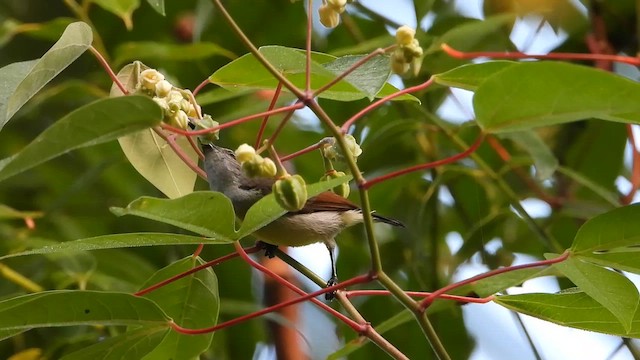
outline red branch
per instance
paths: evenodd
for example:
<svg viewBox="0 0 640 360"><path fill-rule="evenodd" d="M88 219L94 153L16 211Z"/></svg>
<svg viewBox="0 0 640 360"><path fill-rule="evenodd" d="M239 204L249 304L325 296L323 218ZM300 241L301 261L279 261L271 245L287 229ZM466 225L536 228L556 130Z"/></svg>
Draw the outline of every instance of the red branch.
<svg viewBox="0 0 640 360"><path fill-rule="evenodd" d="M483 273L459 282L448 285L432 293L420 303L420 310L423 311L431 305L434 300L440 297L444 294L450 291L465 285L474 283L474 282L504 273L529 268L549 265L561 262L569 258L570 252L567 250L557 258L539 261L528 264L506 267Z"/></svg>
<svg viewBox="0 0 640 360"><path fill-rule="evenodd" d="M167 143L175 153L186 165L202 178L206 180L207 176L205 172L196 164L192 161L179 145L175 142L175 135L166 135L159 127L154 127L153 129L156 133L159 136L167 142Z"/></svg>
<svg viewBox="0 0 640 360"><path fill-rule="evenodd" d="M417 165L394 172L366 181L358 186L362 188L367 189L380 182L415 171L423 170L455 162L468 156L479 148L483 141L484 137L482 133L481 133L472 145L466 150L456 155L447 158L424 164Z"/></svg>
<svg viewBox="0 0 640 360"><path fill-rule="evenodd" d="M405 94L412 93L426 88L433 84L434 80L434 77L431 77L425 82L421 84L401 90L376 101L363 109L354 115L349 119L341 126L341 130L343 134L347 133L348 129L359 119L364 115L388 101Z"/></svg>
<svg viewBox="0 0 640 360"><path fill-rule="evenodd" d="M210 83L209 78L208 78L203 81L193 90L192 94L195 96L199 93L202 89L203 88Z"/></svg>
<svg viewBox="0 0 640 360"><path fill-rule="evenodd" d="M99 51L96 50L93 46L89 46L89 49L92 53L94 55L113 81L124 95L128 95L129 92L120 81L106 60Z"/></svg>
<svg viewBox="0 0 640 360"><path fill-rule="evenodd" d="M260 145L262 141L262 137L264 133L269 117L269 115L265 115L262 122L257 135L255 145L256 150ZM268 111L273 110L278 99L281 93L282 87L282 82L278 82L276 89L270 104L269 103Z"/></svg>
<svg viewBox="0 0 640 360"><path fill-rule="evenodd" d="M496 297L492 296L483 298L469 297L445 294L442 294L437 298L457 301L463 303L486 303L491 301ZM345 291L345 295L349 298L360 296L362 296L391 295L390 291L386 290L354 290L350 291ZM432 295L432 293L426 292L405 291L405 295L406 294L413 297L419 297L424 298Z"/></svg>
<svg viewBox="0 0 640 360"><path fill-rule="evenodd" d="M565 53L551 53L543 55L535 55L518 52L464 52L454 49L446 44L442 44L441 47L443 51L454 58L463 59L475 59L481 57L487 57L497 59L535 59L558 60L579 60L602 61L611 61L629 64L636 66L640 66L640 59L635 57L604 54Z"/></svg>

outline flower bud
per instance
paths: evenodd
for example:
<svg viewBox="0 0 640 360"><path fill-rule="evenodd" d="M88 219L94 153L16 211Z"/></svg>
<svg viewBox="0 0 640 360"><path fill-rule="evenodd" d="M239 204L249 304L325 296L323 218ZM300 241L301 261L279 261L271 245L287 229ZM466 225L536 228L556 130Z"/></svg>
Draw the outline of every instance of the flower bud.
<svg viewBox="0 0 640 360"><path fill-rule="evenodd" d="M272 188L276 200L280 206L289 211L298 211L303 208L307 200L307 192L304 179L299 175L285 175L284 177L276 181Z"/></svg>
<svg viewBox="0 0 640 360"><path fill-rule="evenodd" d="M319 11L318 9L320 21L325 27L330 28L335 28L339 24L340 18L339 13L329 6L325 4L325 5L320 6Z"/></svg>
<svg viewBox="0 0 640 360"><path fill-rule="evenodd" d="M196 130L200 130L214 128L219 126L218 122L213 120L211 116L207 114L205 114L202 119L193 119L196 126ZM200 135L198 137L202 143L207 144L219 139L219 129L213 132Z"/></svg>
<svg viewBox="0 0 640 360"><path fill-rule="evenodd" d="M362 150L353 136L349 134L344 135L344 137L347 147L354 158L356 158L360 155L362 154Z"/></svg>
<svg viewBox="0 0 640 360"><path fill-rule="evenodd" d="M324 157L330 160L340 160L344 158L344 154L342 152L337 143L334 142L333 145L323 147L321 150ZM356 160L358 156L362 154L362 151L360 147L357 143L355 138L349 134L343 136L348 150L353 156Z"/></svg>
<svg viewBox="0 0 640 360"><path fill-rule="evenodd" d="M242 163L242 169L245 175L250 178L260 177L262 169L261 168L261 162L259 161L248 161ZM258 156L260 155L255 155Z"/></svg>
<svg viewBox="0 0 640 360"><path fill-rule="evenodd" d="M158 104L162 109L164 114L166 115L169 112L169 108L166 98L154 97L151 99Z"/></svg>
<svg viewBox="0 0 640 360"><path fill-rule="evenodd" d="M414 39L415 34L415 30L409 27L409 26L404 25L397 29L396 34L396 41L398 45L402 46L406 46L411 44Z"/></svg>
<svg viewBox="0 0 640 360"><path fill-rule="evenodd" d="M164 79L164 75L154 69L146 69L140 73L139 86L143 89L150 91L155 92L156 88L156 84Z"/></svg>
<svg viewBox="0 0 640 360"><path fill-rule="evenodd" d="M249 162L253 160L256 156L256 152L254 148L246 143L241 145L236 149L235 154L237 161L241 163Z"/></svg>
<svg viewBox="0 0 640 360"><path fill-rule="evenodd" d="M173 86L166 80L161 80L155 84L155 92L156 96L161 97L165 97L170 93L173 88Z"/></svg>
<svg viewBox="0 0 640 360"><path fill-rule="evenodd" d="M179 110L176 114L170 117L170 125L174 126L181 129L187 129L189 120L188 117L184 111L180 110Z"/></svg>
<svg viewBox="0 0 640 360"><path fill-rule="evenodd" d="M327 0L327 6L331 8L333 10L338 13L340 13L344 12L347 1L348 0Z"/></svg>
<svg viewBox="0 0 640 360"><path fill-rule="evenodd" d="M350 187L347 181L331 189L331 191L345 198L349 197L350 191ZM346 176L344 172L333 170L328 171L319 181L326 181Z"/></svg>
<svg viewBox="0 0 640 360"><path fill-rule="evenodd" d="M260 170L262 178L263 177L273 177L275 176L277 172L277 168L274 162L269 158L264 158L262 163L260 165L261 170Z"/></svg>

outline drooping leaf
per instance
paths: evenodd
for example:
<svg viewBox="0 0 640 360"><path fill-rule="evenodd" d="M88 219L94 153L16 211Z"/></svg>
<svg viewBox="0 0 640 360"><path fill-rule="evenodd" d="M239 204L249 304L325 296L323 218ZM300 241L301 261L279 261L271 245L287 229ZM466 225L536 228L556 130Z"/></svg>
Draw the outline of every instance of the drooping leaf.
<svg viewBox="0 0 640 360"><path fill-rule="evenodd" d="M557 124L592 118L627 123L637 123L640 116L640 84L615 74L583 66L565 63L544 61L523 63L516 66L510 66L496 73L481 83L474 95L473 103L478 123L485 131L493 133L524 130L542 126Z"/></svg>
<svg viewBox="0 0 640 360"><path fill-rule="evenodd" d="M69 25L56 44L43 55L40 59L26 62L11 64L0 70L4 84L0 88L0 130L23 105L45 85L82 54L91 45L92 39L91 27L81 22L77 22ZM4 75L8 75L6 84Z"/></svg>
<svg viewBox="0 0 640 360"><path fill-rule="evenodd" d="M104 9L114 14L122 19L127 29L130 30L133 28L132 16L134 11L140 6L140 0L91 0L97 4Z"/></svg>
<svg viewBox="0 0 640 360"><path fill-rule="evenodd" d="M49 127L32 142L16 155L0 161L0 181L69 151L79 148L106 142L127 134L158 124L162 116L160 107L150 98L142 96L128 96L117 98L101 99L86 105L70 113Z"/></svg>
<svg viewBox="0 0 640 360"><path fill-rule="evenodd" d="M640 215L640 204L632 204L632 205L621 207L595 217L587 221L579 230L575 238L571 248L572 253L579 254L585 256L591 256L593 252L619 248L640 245L640 224L637 220Z"/></svg>
<svg viewBox="0 0 640 360"><path fill-rule="evenodd" d="M217 55L232 59L237 57L234 53L216 44L208 42L202 42L190 44L175 44L156 42L126 42L119 45L115 52L114 59L114 63L118 65L128 61L139 60L152 60L156 62L163 61L195 61L199 59L205 59Z"/></svg>
<svg viewBox="0 0 640 360"><path fill-rule="evenodd" d="M553 265L558 269L583 291L611 312L620 322L626 331L630 331L632 326L632 321L636 312L640 299L637 288L629 279L622 275L613 271L570 257L564 261Z"/></svg>
<svg viewBox="0 0 640 360"><path fill-rule="evenodd" d="M198 191L176 199L164 199L148 197L142 197L132 202L125 208L114 207L110 210L118 216L129 215L134 215L170 224L219 241L229 241L235 238L235 216L230 200L220 193L205 191Z"/></svg>
<svg viewBox="0 0 640 360"><path fill-rule="evenodd" d="M89 291L71 291L62 290L58 291L49 291L16 297L0 302L0 331L46 327L82 325L167 325L169 319L155 303L148 299L124 293Z"/></svg>
<svg viewBox="0 0 640 360"><path fill-rule="evenodd" d="M175 323L185 328L198 329L209 327L216 325L220 308L217 279L210 267L162 287L143 296L155 301ZM208 348L213 338L214 332L197 335L187 335L172 331L165 336L157 347L146 356L150 358L166 357L175 359L182 358L188 359L195 358ZM202 259L189 256L173 263L155 273L143 286L143 288L153 285L170 277L184 272L204 263Z"/></svg>
<svg viewBox="0 0 640 360"><path fill-rule="evenodd" d="M179 234L157 233L128 233L126 234L113 234L94 237L58 243L16 253L8 254L0 257L0 260L20 256L40 254L67 253L72 252L111 249L149 246L180 245L199 244L203 243L210 244L226 244L231 242L224 238L206 238Z"/></svg>
<svg viewBox="0 0 640 360"><path fill-rule="evenodd" d="M147 0L147 4L148 2L154 10L155 10L161 15L165 16L165 9L164 0Z"/></svg>
<svg viewBox="0 0 640 360"><path fill-rule="evenodd" d="M558 160L550 149L535 132L529 131L523 131L521 132L506 133L499 136L502 138L506 138L510 139L519 145L524 150L530 154L534 162L536 170L536 179L543 180L550 178L559 166Z"/></svg>
<svg viewBox="0 0 640 360"><path fill-rule="evenodd" d="M208 79L213 83L233 91L248 89L275 89L279 82L263 67L253 55L247 54L216 70ZM284 76L299 88L304 89L306 64L304 51L280 46L266 46L259 49L260 53ZM358 88L370 89L370 84L374 83L382 74L388 74L388 68L380 66L380 58L374 64L367 67L362 71L368 75L357 87L345 78L326 91L322 92L318 97L342 101L351 101L361 99L369 95ZM335 64L331 64L338 59L330 55L313 52L311 66L311 89L315 90L328 83L336 77L334 71L346 68L344 66L355 59L350 57ZM381 97L392 93L397 90L387 83L376 96ZM416 99L412 96L403 95L394 99L401 100ZM330 70L327 66L331 66L334 70ZM360 81L355 77L350 78Z"/></svg>
<svg viewBox="0 0 640 360"><path fill-rule="evenodd" d="M111 338L105 339L60 358L66 360L82 360L86 359L103 360L140 359L153 350L171 330L166 327L156 326L145 326L128 331L125 333Z"/></svg>
<svg viewBox="0 0 640 360"><path fill-rule="evenodd" d="M595 300L583 292L577 291L569 291L557 294L527 294L500 296L496 298L494 302L512 310L564 326L614 335L638 338L640 337L640 317L638 313L632 314L630 321L631 325L630 329L625 329L616 316Z"/></svg>

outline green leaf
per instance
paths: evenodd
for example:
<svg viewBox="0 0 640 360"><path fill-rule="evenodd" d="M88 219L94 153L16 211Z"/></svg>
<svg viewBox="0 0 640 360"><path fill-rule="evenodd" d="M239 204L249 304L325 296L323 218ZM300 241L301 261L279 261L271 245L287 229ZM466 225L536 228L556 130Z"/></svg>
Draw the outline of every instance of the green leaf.
<svg viewBox="0 0 640 360"><path fill-rule="evenodd" d="M0 130L6 124L21 107L45 85L82 54L92 43L92 32L89 26L81 22L77 22L69 25L60 38L40 59L31 61L12 64L0 69L0 76L3 80L3 84L0 88Z"/></svg>
<svg viewBox="0 0 640 360"><path fill-rule="evenodd" d="M510 139L519 145L521 148L529 153L533 159L536 169L536 178L539 180L549 179L557 169L559 165L558 159L556 158L551 150L538 135L538 134L532 131L520 131L522 132L517 132L502 134L499 138L506 138Z"/></svg>
<svg viewBox="0 0 640 360"><path fill-rule="evenodd" d="M230 241L235 238L235 216L230 200L220 193L207 191L198 191L176 199L162 199L150 197L142 197L137 199L124 208L111 207L111 211L118 216L129 215L134 215L170 224L219 241Z"/></svg>
<svg viewBox="0 0 640 360"><path fill-rule="evenodd" d="M198 175L191 169L184 162L168 144L151 129L146 129L120 138L118 140L125 155L134 168L146 179L169 198L176 198L192 192ZM198 160L198 155L185 137L176 138L176 143L195 165Z"/></svg>
<svg viewBox="0 0 640 360"><path fill-rule="evenodd" d="M553 266L558 269L583 291L611 312L621 323L627 332L631 330L632 325L632 321L636 312L640 298L638 291L632 282L622 275L613 271L570 257L564 261Z"/></svg>
<svg viewBox="0 0 640 360"><path fill-rule="evenodd" d="M38 218L43 216L43 212L31 211L20 211L12 208L3 204L0 204L0 219L13 219L34 218Z"/></svg>
<svg viewBox="0 0 640 360"><path fill-rule="evenodd" d="M143 96L128 96L98 100L82 107L70 113L49 127L20 152L12 157L0 161L0 181L31 168L48 160L72 150L109 141L129 133L153 126L159 123L162 116L160 107L150 98Z"/></svg>
<svg viewBox="0 0 640 360"><path fill-rule="evenodd" d="M566 292L557 294L530 294L499 296L493 302L512 310L564 326L620 336L640 338L640 318L637 311L629 320L632 325L630 329L625 329L615 316L603 306L583 292Z"/></svg>
<svg viewBox="0 0 640 360"><path fill-rule="evenodd" d="M203 243L208 244L227 244L231 241L223 238L206 238L179 234L157 233L128 233L126 234L116 234L106 235L53 244L38 248L15 253L8 254L0 257L0 260L20 256L40 254L63 253L83 251L152 246L177 245L199 244ZM113 212L126 211L126 209L118 209Z"/></svg>
<svg viewBox="0 0 640 360"><path fill-rule="evenodd" d="M575 258L584 261L596 264L603 267L608 267L624 271L640 274L640 263L638 260L640 256L639 252L640 248L636 247L631 248L615 249L611 251L603 252L596 252L586 255L576 255Z"/></svg>
<svg viewBox="0 0 640 360"><path fill-rule="evenodd" d="M114 337L103 340L72 353L62 357L61 360L83 360L87 359L100 360L140 359L153 350L171 330L166 327L154 326L150 327L146 326L135 329Z"/></svg>
<svg viewBox="0 0 640 360"><path fill-rule="evenodd" d="M621 207L595 217L584 223L577 233L571 248L571 253L587 256L591 256L594 252L599 251L632 246L636 246L640 244L640 222L637 221L640 216L640 203L627 206Z"/></svg>
<svg viewBox="0 0 640 360"><path fill-rule="evenodd" d="M126 42L120 44L116 49L114 53L114 64L118 65L133 60L152 60L157 63L169 61L193 61L208 58L217 55L223 56L232 60L237 57L234 53L216 44L208 42L204 42L189 44L175 44L156 42Z"/></svg>
<svg viewBox="0 0 640 360"><path fill-rule="evenodd" d="M160 14L160 15L165 16L165 9L164 0L147 0L147 3L150 4L153 9Z"/></svg>
<svg viewBox="0 0 640 360"><path fill-rule="evenodd" d="M389 57L380 55L372 58L345 77L346 80L366 95L369 100L372 101L385 84L390 74ZM324 67L332 72L337 76L343 73L363 58L365 56L351 56L339 57L332 62L324 64Z"/></svg>
<svg viewBox="0 0 640 360"><path fill-rule="evenodd" d="M493 37L505 27L503 26L512 23L515 19L515 14L503 14L489 17L482 20L473 20L457 26L452 27L451 29L435 41L424 51L425 55L441 51L441 44L447 44L456 49L462 51L468 51L475 48L484 42L486 38Z"/></svg>
<svg viewBox="0 0 640 360"><path fill-rule="evenodd" d="M217 279L210 267L153 291L144 296L152 300L160 306L166 314L170 316L176 324L189 329L197 329L210 327L217 324L220 304ZM177 359L181 358L186 359L195 358L209 348L214 334L213 332L197 335L186 335L172 331L167 334L159 345L146 356L150 359L163 358ZM199 258L195 259L190 256L173 263L155 273L145 284L143 288L151 286L175 275L181 274L205 262Z"/></svg>
<svg viewBox="0 0 640 360"><path fill-rule="evenodd" d="M615 193L611 192L606 188L599 184L586 177L582 174L564 166L559 166L557 169L558 172L566 176L574 181L579 184L587 188L591 191L599 196L603 199L610 205L615 207L619 205L619 200Z"/></svg>
<svg viewBox="0 0 640 360"><path fill-rule="evenodd" d="M140 5L139 0L91 0L95 3L104 9L108 11L121 18L125 25L128 30L132 30L133 26L132 17L133 13Z"/></svg>
<svg viewBox="0 0 640 360"><path fill-rule="evenodd" d="M545 61L541 62L529 62L507 67L482 82L475 93L473 101L478 123L485 131L493 133L524 130L542 126L558 124L592 118L627 123L637 123L640 116L640 84L615 74L583 66L565 63Z"/></svg>
<svg viewBox="0 0 640 360"><path fill-rule="evenodd" d="M498 72L510 67L519 65L520 63L508 61L490 61L485 63L475 64L466 64L440 74L434 75L435 82L444 86L460 88L471 91L475 91L483 81Z"/></svg>
<svg viewBox="0 0 640 360"><path fill-rule="evenodd" d="M140 297L124 293L89 291L61 291L49 291L17 297L0 302L0 331L46 327L82 325L135 325L152 324L168 326L169 319L153 301Z"/></svg>
<svg viewBox="0 0 640 360"><path fill-rule="evenodd" d="M279 82L264 68L252 54L246 54L217 70L208 80L213 83L232 91L251 89L275 89ZM283 75L299 88L305 88L305 75L306 67L305 52L301 50L279 46L266 46L259 49L260 53ZM371 91L371 85L377 82L383 72L388 75L388 69L381 67L380 59L360 72L367 78L359 79L353 75L350 79L358 79L358 84L354 84L344 78L328 90L321 93L318 97L341 101L354 101L370 95L358 88L361 87ZM312 52L311 71L311 89L315 90L328 83L336 77L334 71L345 69L345 65L355 60L350 55L345 61L323 53ZM395 88L387 83L377 97L385 96L393 92ZM395 100L404 100L416 98L402 95Z"/></svg>

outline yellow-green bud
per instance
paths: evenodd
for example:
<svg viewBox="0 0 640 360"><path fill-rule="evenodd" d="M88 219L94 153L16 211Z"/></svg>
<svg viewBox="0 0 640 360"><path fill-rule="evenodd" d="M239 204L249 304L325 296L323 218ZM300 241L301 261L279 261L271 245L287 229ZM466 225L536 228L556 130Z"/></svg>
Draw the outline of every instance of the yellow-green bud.
<svg viewBox="0 0 640 360"><path fill-rule="evenodd" d="M399 27L396 32L396 41L398 45L402 46L406 46L411 44L414 39L415 34L415 30L406 25L402 25L404 26Z"/></svg>
<svg viewBox="0 0 640 360"><path fill-rule="evenodd" d="M344 137L347 147L355 159L356 158L362 154L362 150L353 136L347 133Z"/></svg>
<svg viewBox="0 0 640 360"><path fill-rule="evenodd" d="M272 189L276 200L280 206L289 211L298 211L303 208L307 200L307 192L304 179L299 175L285 175L284 177L276 181L273 186Z"/></svg>
<svg viewBox="0 0 640 360"><path fill-rule="evenodd" d="M140 73L139 83L140 87L146 90L150 91L155 92L156 88L156 84L164 79L164 75L154 69L146 69Z"/></svg>
<svg viewBox="0 0 640 360"><path fill-rule="evenodd" d="M394 73L401 75L407 72L410 68L410 64L406 60L405 55L404 57L404 52L401 48L397 48L391 55L391 68Z"/></svg>
<svg viewBox="0 0 640 360"><path fill-rule="evenodd" d="M350 187L347 181L331 189L331 191L345 198L349 197L350 191ZM333 170L331 170L324 175L319 181L326 181L346 176L344 172Z"/></svg>
<svg viewBox="0 0 640 360"><path fill-rule="evenodd" d="M241 164L242 165L242 169L245 175L250 178L260 177L262 169L261 168L261 163L257 161L248 161Z"/></svg>
<svg viewBox="0 0 640 360"><path fill-rule="evenodd" d="M340 18L339 13L329 6L325 4L325 5L320 6L319 11L318 9L320 21L325 27L330 28L335 28L339 24Z"/></svg>
<svg viewBox="0 0 640 360"><path fill-rule="evenodd" d="M169 111L169 108L166 98L154 97L151 99L156 102L162 109L164 114L166 115Z"/></svg>
<svg viewBox="0 0 640 360"><path fill-rule="evenodd" d="M347 1L345 0L327 0L327 6L333 9L335 12L340 13L344 12Z"/></svg>
<svg viewBox="0 0 640 360"><path fill-rule="evenodd" d="M264 177L273 177L275 176L277 172L277 168L274 162L269 158L264 158L262 163L260 164L261 170L261 175Z"/></svg>
<svg viewBox="0 0 640 360"><path fill-rule="evenodd" d="M170 93L173 88L173 86L166 80L161 80L155 84L155 94L159 97L165 97Z"/></svg>
<svg viewBox="0 0 640 360"><path fill-rule="evenodd" d="M184 111L180 110L177 113L170 118L170 124L181 129L187 129L188 127L188 121L189 121L188 117Z"/></svg>
<svg viewBox="0 0 640 360"><path fill-rule="evenodd" d="M256 157L256 153L255 149L251 146L245 143L241 145L236 149L235 154L236 158L241 164L247 162L251 161Z"/></svg>

